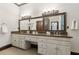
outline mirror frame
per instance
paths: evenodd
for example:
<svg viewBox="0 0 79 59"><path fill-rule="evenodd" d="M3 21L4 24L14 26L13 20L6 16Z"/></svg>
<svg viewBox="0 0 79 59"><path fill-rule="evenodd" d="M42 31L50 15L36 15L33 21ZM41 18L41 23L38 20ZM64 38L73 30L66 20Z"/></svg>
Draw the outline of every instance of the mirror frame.
<svg viewBox="0 0 79 59"><path fill-rule="evenodd" d="M28 19L20 19L18 22L18 27L19 33L21 31L20 26L20 22L24 20L29 20L30 21L32 19L42 18L43 20L43 24L44 22L44 17L48 17L52 16L53 18L53 16L64 15L64 30L58 30L55 32L62 32L63 34L67 34L66 28L67 30L66 26L67 28L66 22L67 24L66 19L66 12L61 12L63 13L52 14L43 16L33 17L32 17ZM30 30L30 28L29 26L29 30L23 30L26 31L37 31L35 30ZM50 30L44 30L45 32L48 31L53 32Z"/></svg>

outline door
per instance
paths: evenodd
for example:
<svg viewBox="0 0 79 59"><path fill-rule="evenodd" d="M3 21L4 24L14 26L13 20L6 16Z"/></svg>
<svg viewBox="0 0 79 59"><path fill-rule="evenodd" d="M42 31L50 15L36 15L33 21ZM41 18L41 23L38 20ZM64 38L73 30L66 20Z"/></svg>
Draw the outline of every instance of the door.
<svg viewBox="0 0 79 59"><path fill-rule="evenodd" d="M39 32L43 32L44 30L44 28L43 21L37 21L36 26L37 31Z"/></svg>

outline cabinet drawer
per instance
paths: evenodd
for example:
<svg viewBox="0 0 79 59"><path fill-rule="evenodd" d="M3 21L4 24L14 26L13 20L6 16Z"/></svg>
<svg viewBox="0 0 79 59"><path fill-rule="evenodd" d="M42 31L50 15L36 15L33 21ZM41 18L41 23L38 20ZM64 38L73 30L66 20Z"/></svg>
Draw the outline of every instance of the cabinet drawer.
<svg viewBox="0 0 79 59"><path fill-rule="evenodd" d="M56 44L48 44L47 42L47 49L54 49L52 48L56 49Z"/></svg>
<svg viewBox="0 0 79 59"><path fill-rule="evenodd" d="M50 55L56 55L56 49L50 49L45 51L47 51L47 53L45 54Z"/></svg>
<svg viewBox="0 0 79 59"><path fill-rule="evenodd" d="M12 38L17 39L24 39L26 37L23 35L12 35Z"/></svg>
<svg viewBox="0 0 79 59"><path fill-rule="evenodd" d="M20 43L20 48L24 49L28 49L30 46L30 42L23 40L21 40Z"/></svg>
<svg viewBox="0 0 79 59"><path fill-rule="evenodd" d="M47 55L56 55L56 44L47 44L47 49L46 47L47 53Z"/></svg>
<svg viewBox="0 0 79 59"><path fill-rule="evenodd" d="M53 44L57 44L59 42L56 40L47 40L47 43Z"/></svg>
<svg viewBox="0 0 79 59"><path fill-rule="evenodd" d="M42 54L46 54L46 49L42 48L38 48L38 53Z"/></svg>
<svg viewBox="0 0 79 59"><path fill-rule="evenodd" d="M20 48L25 49L26 49L26 46L24 44L20 44Z"/></svg>
<svg viewBox="0 0 79 59"><path fill-rule="evenodd" d="M38 43L38 48L39 48L43 47L43 43L38 42L40 43Z"/></svg>
<svg viewBox="0 0 79 59"><path fill-rule="evenodd" d="M49 37L38 36L37 38L36 38L38 42L46 42L47 39L48 41Z"/></svg>
<svg viewBox="0 0 79 59"><path fill-rule="evenodd" d="M30 38L32 42L37 42L36 38Z"/></svg>
<svg viewBox="0 0 79 59"><path fill-rule="evenodd" d="M47 42L46 39L37 39L38 42L42 42L46 43Z"/></svg>
<svg viewBox="0 0 79 59"><path fill-rule="evenodd" d="M69 46L70 48L70 42L64 41L59 41L58 44L60 45Z"/></svg>
<svg viewBox="0 0 79 59"><path fill-rule="evenodd" d="M12 45L18 47L20 47L20 41L18 40L12 40Z"/></svg>
<svg viewBox="0 0 79 59"><path fill-rule="evenodd" d="M65 41L53 40L47 40L47 43L55 44L67 46L70 46L70 42Z"/></svg>
<svg viewBox="0 0 79 59"><path fill-rule="evenodd" d="M57 55L70 55L70 47L63 46L59 45L57 45Z"/></svg>
<svg viewBox="0 0 79 59"><path fill-rule="evenodd" d="M43 43L39 42L38 44L38 48L47 48L47 44L45 43Z"/></svg>
<svg viewBox="0 0 79 59"><path fill-rule="evenodd" d="M37 42L37 39L34 37L29 37L31 36L27 37L26 36L25 40L35 42Z"/></svg>
<svg viewBox="0 0 79 59"><path fill-rule="evenodd" d="M56 44L51 44L47 43L47 49L46 47L47 51L47 55L56 55Z"/></svg>
<svg viewBox="0 0 79 59"><path fill-rule="evenodd" d="M16 41L12 40L12 45L15 46L16 46Z"/></svg>
<svg viewBox="0 0 79 59"><path fill-rule="evenodd" d="M25 40L30 41L31 41L31 38L27 37L26 36Z"/></svg>

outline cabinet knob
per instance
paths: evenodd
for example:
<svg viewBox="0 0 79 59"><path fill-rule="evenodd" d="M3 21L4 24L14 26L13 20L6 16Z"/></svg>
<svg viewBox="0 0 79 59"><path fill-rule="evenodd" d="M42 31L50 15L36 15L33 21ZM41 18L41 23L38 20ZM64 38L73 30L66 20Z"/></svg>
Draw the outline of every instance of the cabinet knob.
<svg viewBox="0 0 79 59"><path fill-rule="evenodd" d="M15 39L14 41L16 41Z"/></svg>
<svg viewBox="0 0 79 59"><path fill-rule="evenodd" d="M56 46L56 50L59 50L58 46L57 48Z"/></svg>

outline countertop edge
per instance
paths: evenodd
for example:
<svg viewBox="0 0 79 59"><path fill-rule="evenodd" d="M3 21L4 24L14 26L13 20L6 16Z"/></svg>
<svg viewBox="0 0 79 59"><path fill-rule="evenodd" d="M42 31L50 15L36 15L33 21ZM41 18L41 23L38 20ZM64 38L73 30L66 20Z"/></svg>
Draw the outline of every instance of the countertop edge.
<svg viewBox="0 0 79 59"><path fill-rule="evenodd" d="M15 34L24 35L28 35L37 36L41 36L52 37L64 38L73 38L70 36L62 36L50 35L45 35L33 34L27 34L16 32L11 32L11 34Z"/></svg>

